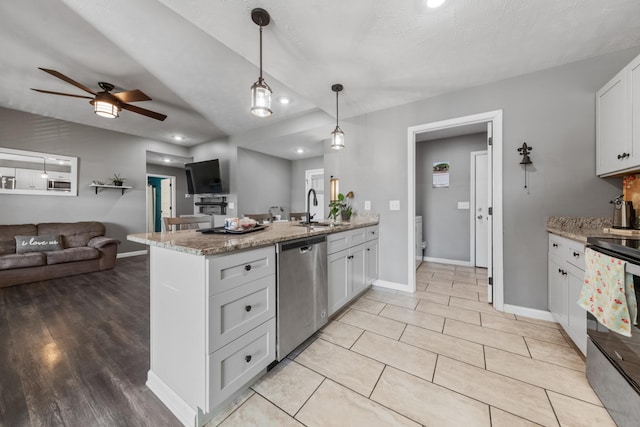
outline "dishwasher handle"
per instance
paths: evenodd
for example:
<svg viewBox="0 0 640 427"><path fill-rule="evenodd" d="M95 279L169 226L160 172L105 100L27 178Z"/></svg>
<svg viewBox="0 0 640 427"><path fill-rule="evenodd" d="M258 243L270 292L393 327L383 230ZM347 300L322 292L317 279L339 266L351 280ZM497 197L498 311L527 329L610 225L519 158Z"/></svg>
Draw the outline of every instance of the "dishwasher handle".
<svg viewBox="0 0 640 427"><path fill-rule="evenodd" d="M302 254L307 253L312 251L313 247L314 246L304 246L299 248L299 252Z"/></svg>

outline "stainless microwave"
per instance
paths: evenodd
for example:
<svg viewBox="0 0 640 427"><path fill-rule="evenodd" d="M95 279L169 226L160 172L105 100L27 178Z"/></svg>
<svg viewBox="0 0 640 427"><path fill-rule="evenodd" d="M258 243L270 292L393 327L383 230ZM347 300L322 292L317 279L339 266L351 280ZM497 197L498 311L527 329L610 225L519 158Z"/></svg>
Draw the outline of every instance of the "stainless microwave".
<svg viewBox="0 0 640 427"><path fill-rule="evenodd" d="M70 180L60 179L49 179L48 181L48 185L47 189L53 191L71 191L71 182Z"/></svg>

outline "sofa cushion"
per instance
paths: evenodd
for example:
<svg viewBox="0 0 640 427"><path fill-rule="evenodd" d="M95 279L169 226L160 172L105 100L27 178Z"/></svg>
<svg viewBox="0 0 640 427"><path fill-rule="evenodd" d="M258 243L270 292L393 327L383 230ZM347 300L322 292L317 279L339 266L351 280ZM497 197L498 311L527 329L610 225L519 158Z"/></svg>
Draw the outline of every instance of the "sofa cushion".
<svg viewBox="0 0 640 427"><path fill-rule="evenodd" d="M46 263L46 258L44 253L36 252L30 252L32 253L20 254L12 254L0 256L0 270L5 270L40 266L44 266Z"/></svg>
<svg viewBox="0 0 640 427"><path fill-rule="evenodd" d="M59 235L52 235L48 236L15 236L16 246L16 253L19 254L31 252L42 252L58 250L62 250L63 248L61 238Z"/></svg>
<svg viewBox="0 0 640 427"><path fill-rule="evenodd" d="M71 248L87 246L90 239L97 236L101 236L105 234L105 228L103 224L99 222L78 222L74 223L43 223L37 224L38 231L37 235L61 235L64 248Z"/></svg>
<svg viewBox="0 0 640 427"><path fill-rule="evenodd" d="M100 251L96 249L88 247L77 247L57 251L45 252L47 265L60 264L70 262L89 260L100 258Z"/></svg>
<svg viewBox="0 0 640 427"><path fill-rule="evenodd" d="M10 254L16 254L16 246L15 237L16 235L29 236L37 236L37 228L35 224L23 224L19 225L0 225L0 256Z"/></svg>

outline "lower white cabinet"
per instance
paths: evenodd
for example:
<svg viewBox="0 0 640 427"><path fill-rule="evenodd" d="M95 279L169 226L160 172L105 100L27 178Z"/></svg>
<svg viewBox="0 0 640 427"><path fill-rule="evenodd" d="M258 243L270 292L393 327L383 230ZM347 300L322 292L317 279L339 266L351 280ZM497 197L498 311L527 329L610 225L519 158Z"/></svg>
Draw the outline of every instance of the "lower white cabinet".
<svg viewBox="0 0 640 427"><path fill-rule="evenodd" d="M352 230L333 234L328 247L328 283L329 315L334 314L374 282L378 276L378 227L374 226L361 229Z"/></svg>
<svg viewBox="0 0 640 427"><path fill-rule="evenodd" d="M553 234L549 234L548 273L548 307L553 317L563 328L581 351L586 354L587 335L586 328L586 311L577 304L581 291L584 278L584 244Z"/></svg>

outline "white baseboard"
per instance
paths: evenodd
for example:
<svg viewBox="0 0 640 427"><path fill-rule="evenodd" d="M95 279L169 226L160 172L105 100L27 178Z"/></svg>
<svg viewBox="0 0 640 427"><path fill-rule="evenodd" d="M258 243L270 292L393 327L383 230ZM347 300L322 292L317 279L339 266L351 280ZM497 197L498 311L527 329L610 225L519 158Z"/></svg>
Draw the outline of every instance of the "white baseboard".
<svg viewBox="0 0 640 427"><path fill-rule="evenodd" d="M513 305L507 304L503 305L504 312L515 314L541 320L555 322L555 320L549 311L542 310Z"/></svg>
<svg viewBox="0 0 640 427"><path fill-rule="evenodd" d="M152 371L149 369L148 373L146 385L160 400L185 426L192 426L196 425L197 413L178 395Z"/></svg>
<svg viewBox="0 0 640 427"><path fill-rule="evenodd" d="M123 258L137 256L143 255L147 255L148 251L146 250L141 250L139 251L135 251L119 253L117 254L117 258Z"/></svg>
<svg viewBox="0 0 640 427"><path fill-rule="evenodd" d="M406 284L397 283L388 281L380 280L379 279L373 282L373 286L395 290L399 290L405 292L410 292L408 285Z"/></svg>
<svg viewBox="0 0 640 427"><path fill-rule="evenodd" d="M465 266L472 266L471 262L469 261L453 260L440 258L430 257L425 257L427 256L423 257L423 261L424 261L447 264Z"/></svg>

